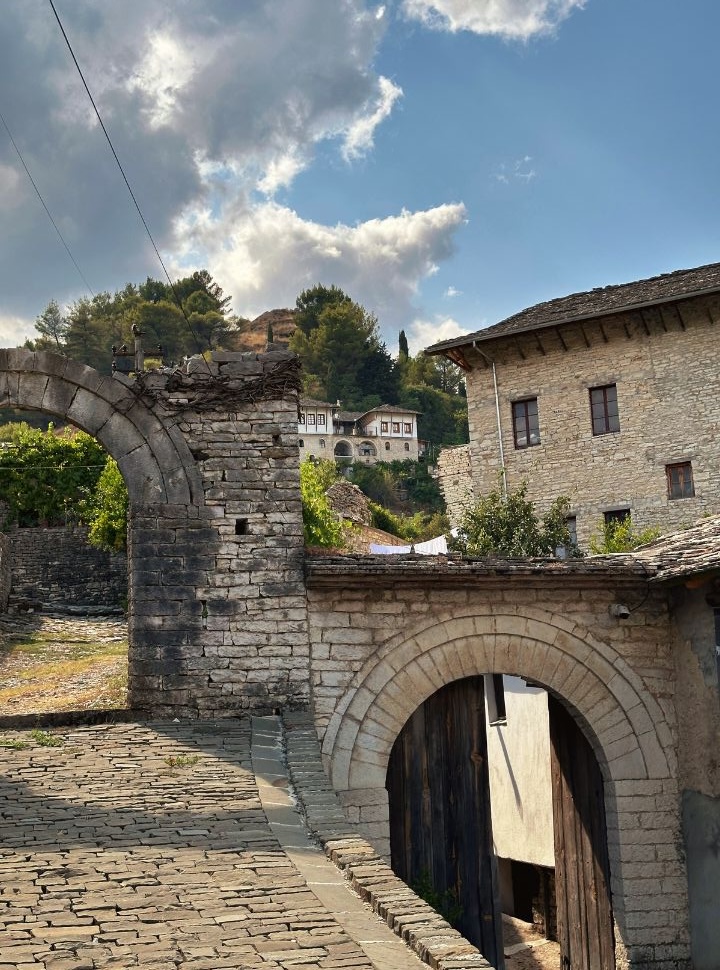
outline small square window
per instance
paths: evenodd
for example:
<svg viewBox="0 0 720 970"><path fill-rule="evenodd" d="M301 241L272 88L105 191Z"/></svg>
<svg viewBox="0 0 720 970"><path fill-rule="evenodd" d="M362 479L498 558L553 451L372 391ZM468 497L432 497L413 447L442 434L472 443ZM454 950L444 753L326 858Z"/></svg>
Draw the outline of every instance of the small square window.
<svg viewBox="0 0 720 970"><path fill-rule="evenodd" d="M614 510L610 510L603 512L605 525L612 525L621 524L631 517L630 510L626 509L618 509Z"/></svg>
<svg viewBox="0 0 720 970"><path fill-rule="evenodd" d="M614 384L589 389L593 435L597 436L610 433L620 432L617 392L617 388Z"/></svg>
<svg viewBox="0 0 720 970"><path fill-rule="evenodd" d="M412 433L412 424L409 422L405 422L404 425L404 434L408 435Z"/></svg>
<svg viewBox="0 0 720 970"><path fill-rule="evenodd" d="M514 443L517 450L540 444L538 404L537 397L513 402L512 408Z"/></svg>
<svg viewBox="0 0 720 970"><path fill-rule="evenodd" d="M307 422L308 426L314 426L315 424L315 415L313 414L308 414L307 417Z"/></svg>
<svg viewBox="0 0 720 970"><path fill-rule="evenodd" d="M389 423L386 421L381 421L381 433L387 433L389 429Z"/></svg>
<svg viewBox="0 0 720 970"><path fill-rule="evenodd" d="M668 499L673 499L691 498L695 496L691 462L683 462L667 465L666 469Z"/></svg>
<svg viewBox="0 0 720 970"><path fill-rule="evenodd" d="M392 422L392 432L395 433L400 433L400 422Z"/></svg>
<svg viewBox="0 0 720 970"><path fill-rule="evenodd" d="M325 427L326 423L326 418L325 414L318 414L317 417L317 424L318 426Z"/></svg>

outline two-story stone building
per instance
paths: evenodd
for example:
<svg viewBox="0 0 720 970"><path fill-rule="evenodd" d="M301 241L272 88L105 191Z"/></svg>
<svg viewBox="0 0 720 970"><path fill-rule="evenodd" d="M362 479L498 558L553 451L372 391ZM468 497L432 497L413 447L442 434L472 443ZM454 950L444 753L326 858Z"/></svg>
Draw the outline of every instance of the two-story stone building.
<svg viewBox="0 0 720 970"><path fill-rule="evenodd" d="M417 433L418 412L395 405L381 405L366 412L350 412L342 410L340 402L334 404L311 399L301 399L298 429L298 441L301 461L308 457L361 462L371 464L382 461L407 460L417 461L422 452Z"/></svg>
<svg viewBox="0 0 720 970"><path fill-rule="evenodd" d="M426 353L446 355L466 372L469 411L471 491L466 476L467 454L458 448L444 457L446 492L456 514L462 500L490 492L502 471L510 490L527 480L529 495L541 508L561 494L570 498L579 544L583 547L602 521L629 515L638 527L657 526L665 531L692 523L704 514L720 512L720 263L622 285L610 286L538 304L484 330L431 346Z"/></svg>

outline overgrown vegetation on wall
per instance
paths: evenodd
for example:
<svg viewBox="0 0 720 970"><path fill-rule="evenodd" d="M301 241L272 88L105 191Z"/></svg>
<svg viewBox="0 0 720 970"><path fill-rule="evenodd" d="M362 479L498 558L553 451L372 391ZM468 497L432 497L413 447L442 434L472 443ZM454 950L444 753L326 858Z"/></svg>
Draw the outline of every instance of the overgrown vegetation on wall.
<svg viewBox="0 0 720 970"><path fill-rule="evenodd" d="M338 472L334 462L326 460L316 462L308 458L300 464L300 487L302 503L304 538L306 545L324 547L342 547L344 543L342 524L330 507L325 493L338 477Z"/></svg>
<svg viewBox="0 0 720 970"><path fill-rule="evenodd" d="M590 552L597 555L630 552L642 545L654 541L660 534L660 529L653 527L642 529L636 529L632 522L629 513L624 519L598 523L597 532L590 539Z"/></svg>

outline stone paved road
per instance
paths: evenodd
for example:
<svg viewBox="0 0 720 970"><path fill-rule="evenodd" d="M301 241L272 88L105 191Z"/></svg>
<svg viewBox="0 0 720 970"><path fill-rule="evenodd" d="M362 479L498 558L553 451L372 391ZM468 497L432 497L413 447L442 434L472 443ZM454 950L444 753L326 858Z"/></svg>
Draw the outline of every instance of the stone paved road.
<svg viewBox="0 0 720 970"><path fill-rule="evenodd" d="M327 970L416 970L425 965L346 887L342 875L308 839L299 817L291 807L274 718L257 718L250 722L120 724L57 730L64 744L44 747L27 734L13 733L31 744L24 749L1 748L0 799L0 970L127 970L138 966L146 970L246 968L323 968Z"/></svg>

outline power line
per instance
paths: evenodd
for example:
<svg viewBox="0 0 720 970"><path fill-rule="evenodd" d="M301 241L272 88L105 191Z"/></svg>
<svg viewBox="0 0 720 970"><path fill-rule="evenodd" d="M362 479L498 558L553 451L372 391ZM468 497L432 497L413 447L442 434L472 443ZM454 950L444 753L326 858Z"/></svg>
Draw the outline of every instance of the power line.
<svg viewBox="0 0 720 970"><path fill-rule="evenodd" d="M48 0L59 27L95 113L120 172L160 264L165 274L177 304L182 313L191 334L199 351L202 346L192 326L156 244L112 142L87 83L66 32L61 21L53 0Z"/></svg>
<svg viewBox="0 0 720 970"><path fill-rule="evenodd" d="M67 244L46 203L31 173L2 113L0 113L0 119L5 129L23 167L46 213L66 251L82 280L85 285L94 298L95 294L89 284Z"/></svg>

